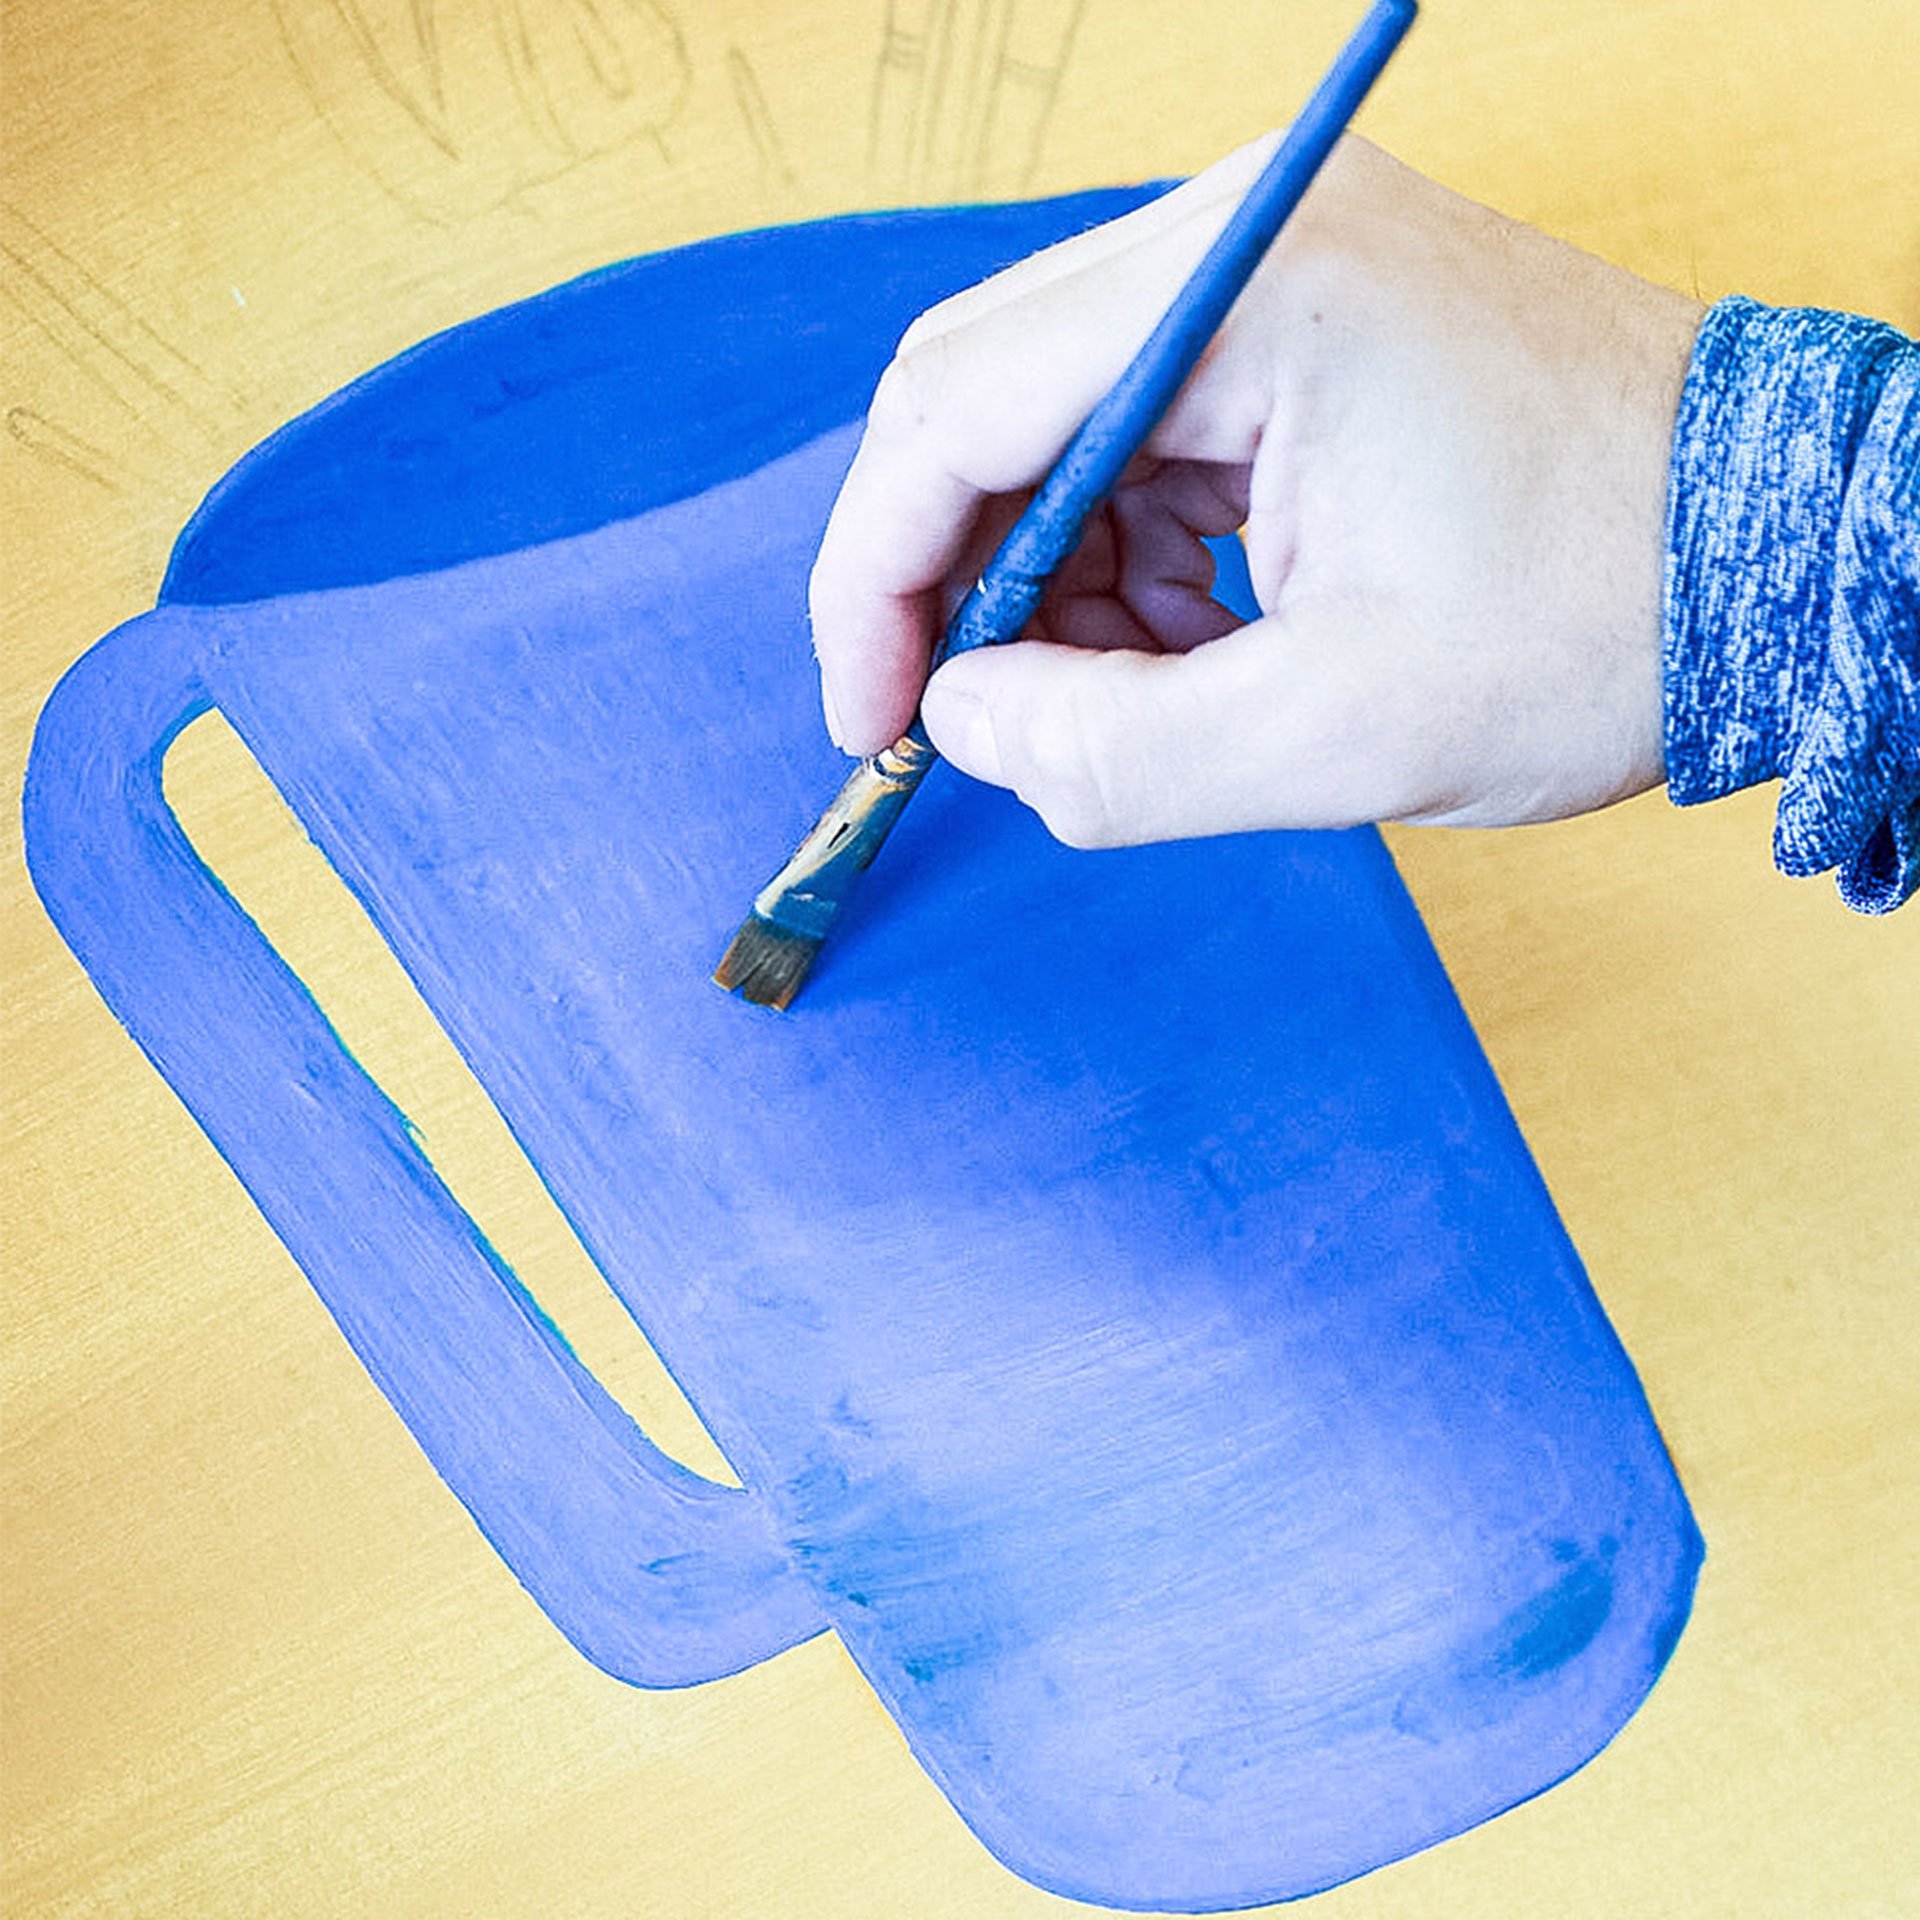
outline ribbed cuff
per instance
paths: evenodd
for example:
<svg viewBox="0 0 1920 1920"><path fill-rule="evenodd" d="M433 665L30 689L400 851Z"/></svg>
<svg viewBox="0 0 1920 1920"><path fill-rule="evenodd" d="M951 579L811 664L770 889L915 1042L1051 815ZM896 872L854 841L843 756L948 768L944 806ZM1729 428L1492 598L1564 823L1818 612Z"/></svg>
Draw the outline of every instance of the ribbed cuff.
<svg viewBox="0 0 1920 1920"><path fill-rule="evenodd" d="M1736 297L1711 309L1697 339L1676 422L1669 497L1665 622L1666 755L1670 797L1691 805L1776 776L1785 782L1776 823L1775 861L1791 875L1839 867L1842 897L1864 911L1889 911L1920 887L1920 348L1893 329L1863 318L1809 309L1778 310Z"/></svg>

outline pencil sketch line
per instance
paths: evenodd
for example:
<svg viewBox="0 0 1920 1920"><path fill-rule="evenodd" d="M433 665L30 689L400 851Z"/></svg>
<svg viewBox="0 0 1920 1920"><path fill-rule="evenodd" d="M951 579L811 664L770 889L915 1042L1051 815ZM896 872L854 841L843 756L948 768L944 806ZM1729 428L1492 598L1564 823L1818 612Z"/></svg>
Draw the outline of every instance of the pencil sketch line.
<svg viewBox="0 0 1920 1920"><path fill-rule="evenodd" d="M447 115L445 87L433 0L412 0L409 15L418 49L425 67L432 110L404 80L354 0L326 0L329 7L349 37L369 78L449 159L458 160L461 154Z"/></svg>
<svg viewBox="0 0 1920 1920"><path fill-rule="evenodd" d="M568 134L533 43L525 9L515 0L499 0L494 14L505 63L524 119L535 135L564 155L577 158L578 151Z"/></svg>
<svg viewBox="0 0 1920 1920"><path fill-rule="evenodd" d="M411 0L411 12L416 38L424 58L427 81L437 115L444 123L447 112L444 72L434 0Z"/></svg>
<svg viewBox="0 0 1920 1920"><path fill-rule="evenodd" d="M1085 10L1085 0L889 0L872 71L867 164L874 178L913 191L959 188L974 191L1024 186L1031 179L1050 129Z"/></svg>
<svg viewBox="0 0 1920 1920"><path fill-rule="evenodd" d="M1010 95L1027 94L1028 116L1024 128L1013 130L1021 150L1017 166L1011 170L1013 185L1023 188L1031 183L1057 108L1062 83L1072 57L1085 9L1085 0L1065 0L1064 10L1050 23L1055 29L1051 42L1036 49L1024 40L1016 53L1012 41L1013 15L1009 10L975 154L975 177L984 177L994 166L997 136L1002 136Z"/></svg>
<svg viewBox="0 0 1920 1920"><path fill-rule="evenodd" d="M902 20L903 0L889 0L876 61L870 107L868 164L870 173L887 179L888 185L908 186L924 102L928 33L924 9L938 0L905 0L921 9L911 26Z"/></svg>
<svg viewBox="0 0 1920 1920"><path fill-rule="evenodd" d="M414 217L442 227L479 212L521 204L523 196L586 159L629 145L648 145L670 164L664 129L682 111L694 78L684 36L675 15L655 0L492 0L457 15L429 0L327 0L319 6L272 0L280 40L317 117L386 195ZM504 115L497 109L504 80L513 103Z"/></svg>
<svg viewBox="0 0 1920 1920"><path fill-rule="evenodd" d="M9 407L4 418L9 435L27 451L56 464L117 495L125 491L111 473L112 463L104 452L29 407L16 405Z"/></svg>
<svg viewBox="0 0 1920 1920"><path fill-rule="evenodd" d="M970 158L973 178L983 180L992 172L993 142L999 116L998 111L1002 88L1014 62L1010 53L1016 9L1010 4L1001 15L999 32L994 47L986 100L978 121L976 139Z"/></svg>
<svg viewBox="0 0 1920 1920"><path fill-rule="evenodd" d="M951 115L953 169L959 177L970 182L979 174L975 155L985 147L990 118L989 100L995 56L1011 31L1016 0L977 0L970 28L956 54L959 62L955 108Z"/></svg>
<svg viewBox="0 0 1920 1920"><path fill-rule="evenodd" d="M211 427L207 401L216 397L233 405L235 396L221 392L197 363L173 345L111 289L42 232L15 207L0 202L0 256L15 272L10 290L17 305L74 360L96 376L126 409L137 414L157 396L204 429ZM114 362L131 381L131 391L122 391L108 375ZM99 353L71 337L77 330Z"/></svg>
<svg viewBox="0 0 1920 1920"><path fill-rule="evenodd" d="M626 59L617 34L603 16L595 0L574 0L572 19L574 37L585 63L603 92L613 99L629 100L636 92L637 82L630 62Z"/></svg>
<svg viewBox="0 0 1920 1920"><path fill-rule="evenodd" d="M536 136L565 156L577 158L645 138L660 144L664 130L679 114L691 85L692 71L683 33L677 21L652 0L634 0L627 8L627 29L616 27L594 0L566 0L565 31L589 83L586 87L557 83L551 47L544 51L536 23L550 26L551 14L528 9L527 0L498 0L495 16L501 47L527 123ZM593 118L597 104L625 110L625 124L601 125ZM642 94L647 81L657 75L668 76L659 97L650 102ZM631 36L646 35L644 48Z"/></svg>
<svg viewBox="0 0 1920 1920"><path fill-rule="evenodd" d="M137 419L143 418L136 400L115 383L92 355L38 305L23 297L20 288L6 276L0 274L0 292L21 316L71 361L78 371L102 390L115 405ZM0 247L0 257L12 264L14 256Z"/></svg>
<svg viewBox="0 0 1920 1920"><path fill-rule="evenodd" d="M315 115L353 162L362 168L382 193L408 216L430 226L446 228L452 223L391 180L368 144L352 137L333 111L321 87L316 70L301 46L289 10L296 0L273 0L273 15L281 43ZM437 72L440 59L437 32L432 23L431 0L413 0L416 29L424 23L428 38L422 39L432 68ZM448 159L458 159L443 140L436 138L430 125L423 130ZM418 118L402 102L402 109L419 124ZM438 90L438 79L431 83Z"/></svg>
<svg viewBox="0 0 1920 1920"><path fill-rule="evenodd" d="M127 368L108 356L88 350L90 340L112 349L86 319L49 290L41 301L24 297L22 281L33 279L29 268L16 277L0 276L0 289L9 304L142 433L163 439L150 412L170 412L175 424L184 422L197 437L209 437L212 430L200 416L158 387L148 387L127 378ZM21 264L9 249L0 247L0 256L16 266Z"/></svg>
<svg viewBox="0 0 1920 1920"><path fill-rule="evenodd" d="M955 0L937 0L926 40L926 69L922 84L918 127L919 139L910 159L911 176L917 185L926 182L932 174L944 115L952 52Z"/></svg>
<svg viewBox="0 0 1920 1920"><path fill-rule="evenodd" d="M756 71L745 52L736 46L730 46L726 57L734 99L763 172L770 172L787 185L796 184L796 176L787 159Z"/></svg>

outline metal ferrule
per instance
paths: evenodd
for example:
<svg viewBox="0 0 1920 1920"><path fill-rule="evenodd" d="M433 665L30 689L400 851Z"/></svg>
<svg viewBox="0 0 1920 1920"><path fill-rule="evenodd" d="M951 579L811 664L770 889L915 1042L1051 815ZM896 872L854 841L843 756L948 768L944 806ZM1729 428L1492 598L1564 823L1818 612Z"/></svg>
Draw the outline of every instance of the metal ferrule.
<svg viewBox="0 0 1920 1920"><path fill-rule="evenodd" d="M880 753L861 761L796 852L757 897L754 910L773 924L806 938L823 939L849 886L872 861L907 802L938 755L917 723L912 730Z"/></svg>

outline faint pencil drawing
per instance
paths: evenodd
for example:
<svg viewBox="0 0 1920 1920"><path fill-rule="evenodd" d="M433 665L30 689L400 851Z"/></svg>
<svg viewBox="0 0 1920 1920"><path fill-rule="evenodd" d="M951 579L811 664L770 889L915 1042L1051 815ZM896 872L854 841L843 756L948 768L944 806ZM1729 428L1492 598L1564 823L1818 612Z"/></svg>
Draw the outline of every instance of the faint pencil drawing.
<svg viewBox="0 0 1920 1920"><path fill-rule="evenodd" d="M114 494L124 491L115 475L113 460L104 452L26 405L9 406L4 419L10 437L25 450L65 468Z"/></svg>
<svg viewBox="0 0 1920 1920"><path fill-rule="evenodd" d="M1031 182L1073 49L1084 0L890 0L875 65L869 127L869 169L876 181L897 192L1019 191Z"/></svg>
<svg viewBox="0 0 1920 1920"><path fill-rule="evenodd" d="M680 24L658 0L489 0L484 6L452 7L421 0L274 0L282 43L316 111L362 167L394 198L419 217L441 224L488 210L596 155L638 145L671 162L665 134L683 108L692 80L692 63ZM516 111L500 113L500 79L505 78Z"/></svg>
<svg viewBox="0 0 1920 1920"><path fill-rule="evenodd" d="M140 478L161 472L184 450L222 445L224 423L235 415L239 401L109 286L17 209L0 202L0 292L31 329L75 367L98 397L97 413L80 428L50 418L38 403L14 403L5 415L10 436L23 449L104 485L114 486L116 472Z"/></svg>
<svg viewBox="0 0 1920 1920"><path fill-rule="evenodd" d="M733 97L753 147L761 172L791 186L797 178L779 139L758 74L746 53L736 45L728 48L726 63Z"/></svg>
<svg viewBox="0 0 1920 1920"><path fill-rule="evenodd" d="M648 0L495 0L497 31L527 121L564 157L583 157L642 138L669 159L663 133L683 102L692 74L682 31L668 13Z"/></svg>

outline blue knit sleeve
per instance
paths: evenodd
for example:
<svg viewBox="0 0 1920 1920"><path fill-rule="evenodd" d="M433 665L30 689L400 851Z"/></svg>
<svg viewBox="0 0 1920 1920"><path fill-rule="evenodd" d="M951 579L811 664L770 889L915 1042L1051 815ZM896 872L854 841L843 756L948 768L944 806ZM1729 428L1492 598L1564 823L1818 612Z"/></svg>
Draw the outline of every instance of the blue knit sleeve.
<svg viewBox="0 0 1920 1920"><path fill-rule="evenodd" d="M1837 867L1841 897L1862 912L1889 912L1920 889L1920 345L1877 321L1812 309L1775 309L1737 297L1712 307L1697 338L1676 424L1669 497L1665 622L1665 740L1670 796L1693 805L1775 776L1783 780L1775 826L1774 857L1782 872L1801 876Z"/></svg>

